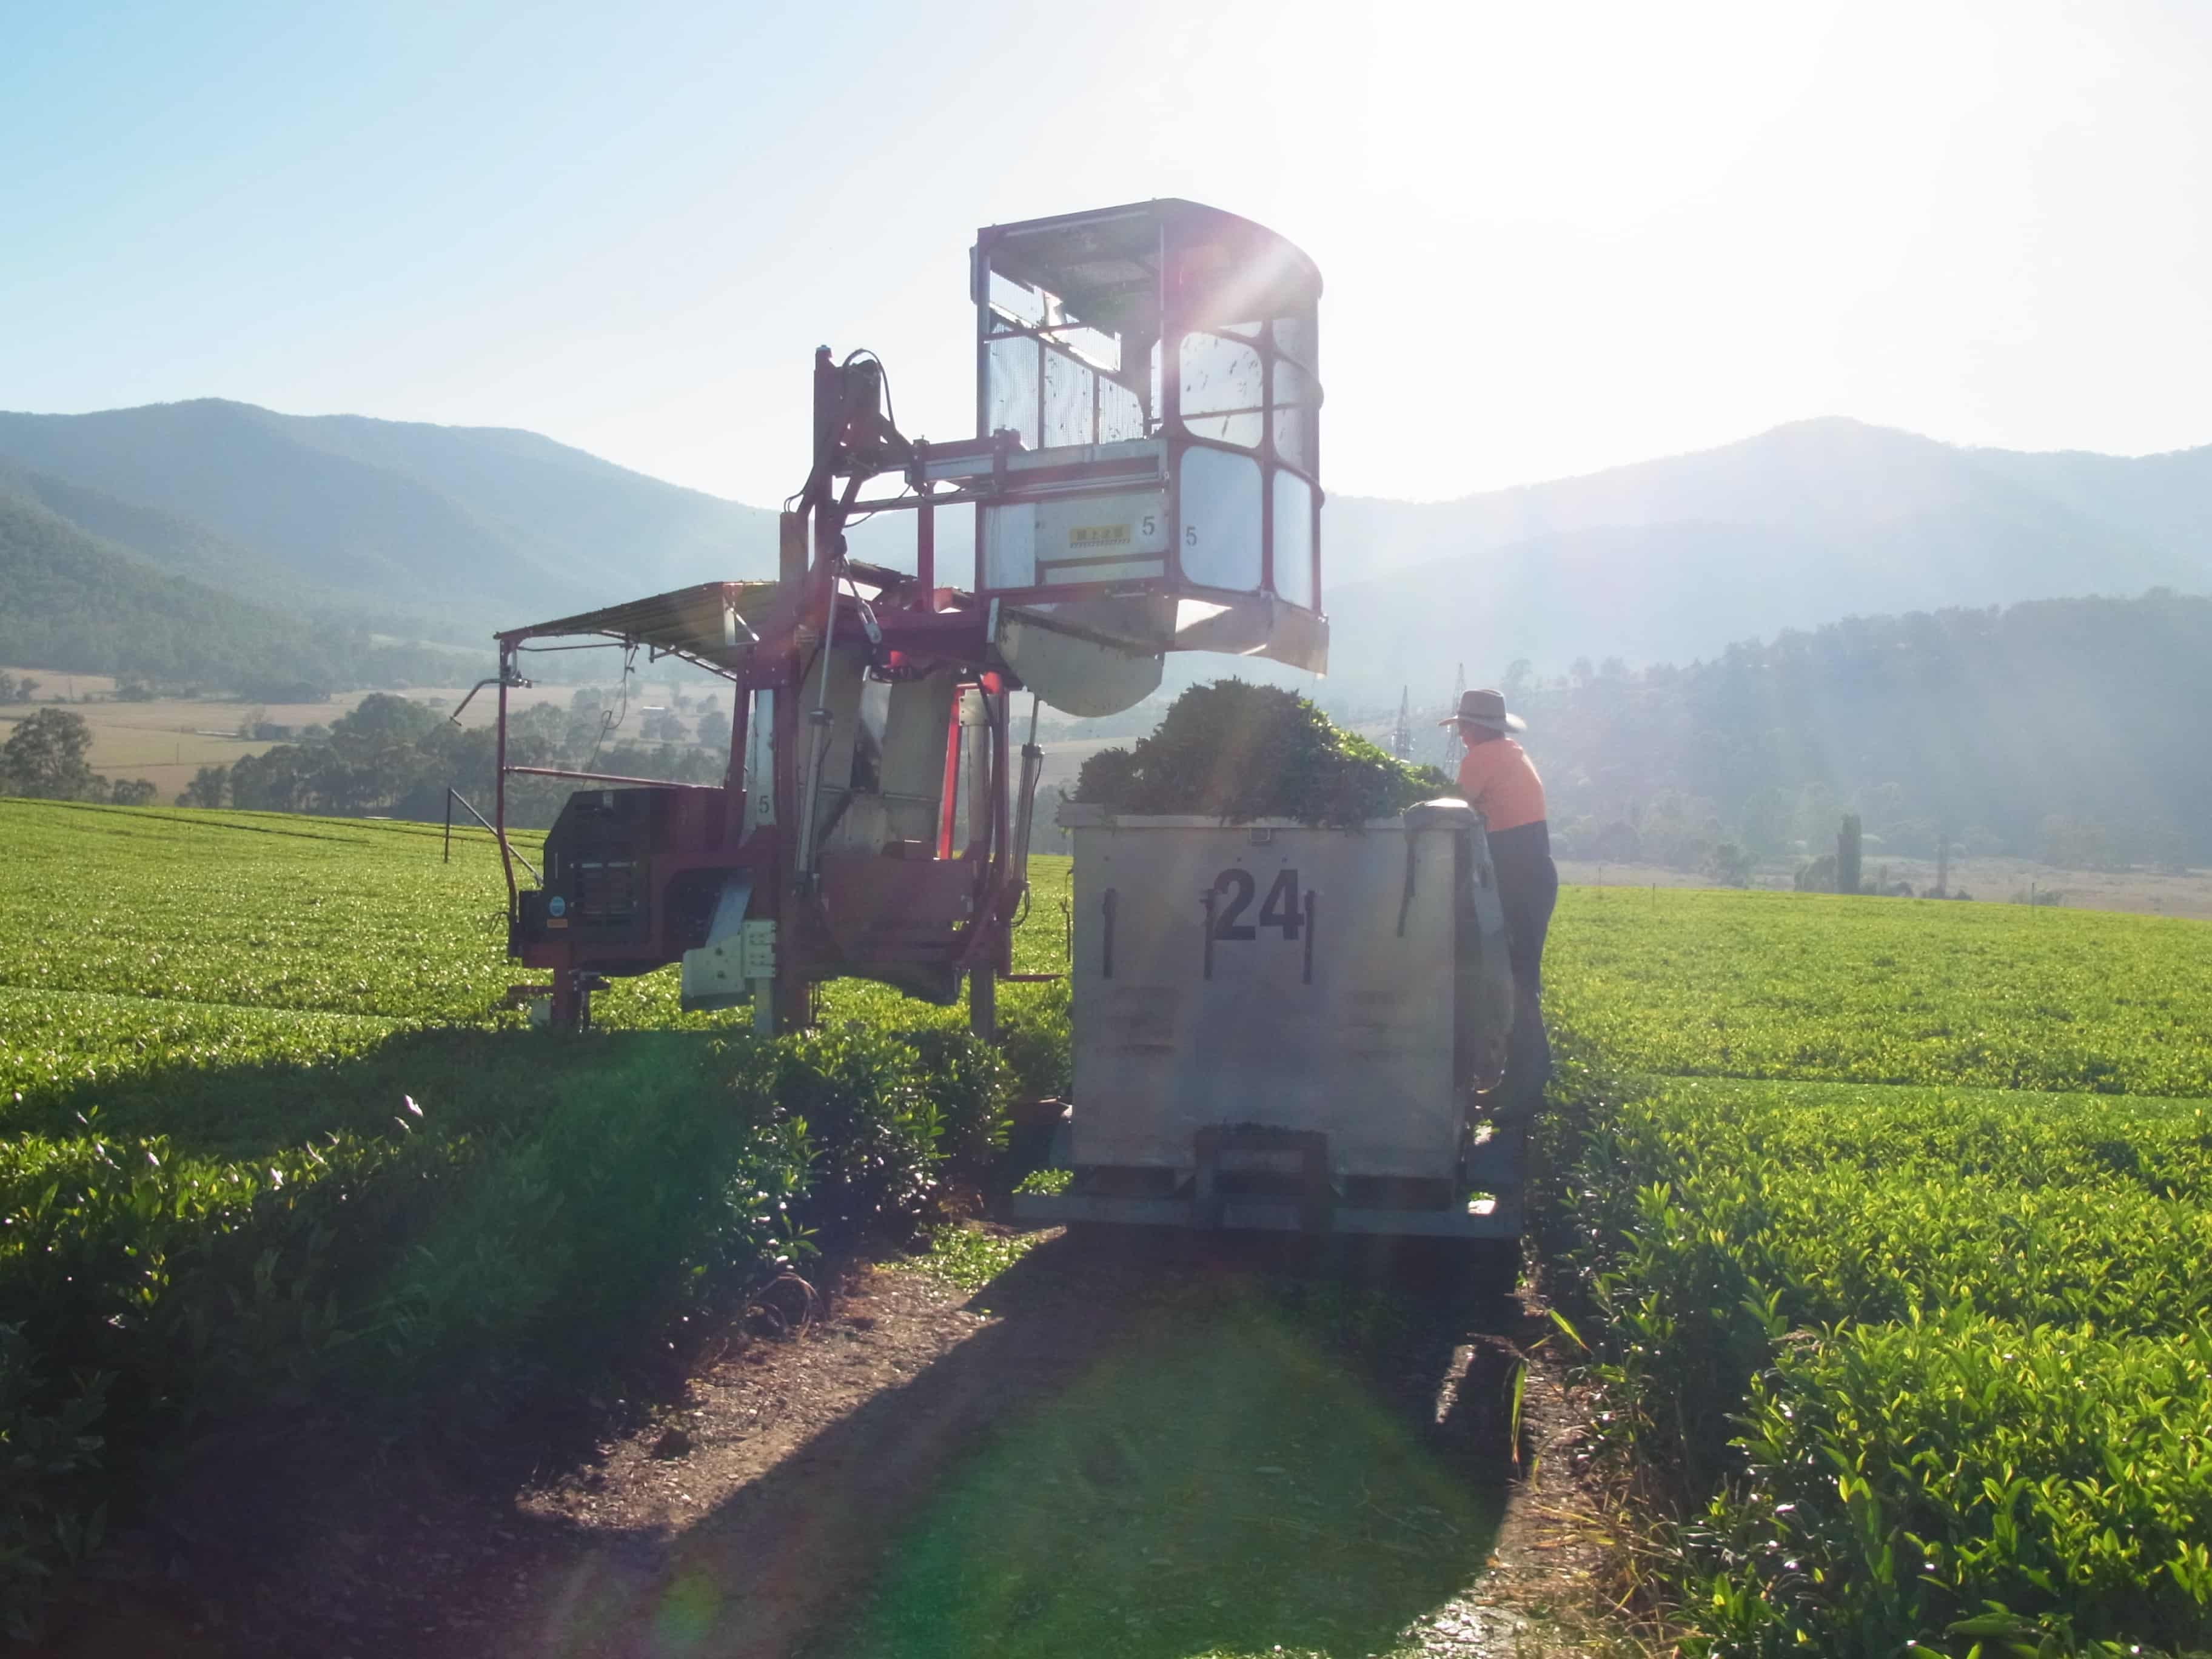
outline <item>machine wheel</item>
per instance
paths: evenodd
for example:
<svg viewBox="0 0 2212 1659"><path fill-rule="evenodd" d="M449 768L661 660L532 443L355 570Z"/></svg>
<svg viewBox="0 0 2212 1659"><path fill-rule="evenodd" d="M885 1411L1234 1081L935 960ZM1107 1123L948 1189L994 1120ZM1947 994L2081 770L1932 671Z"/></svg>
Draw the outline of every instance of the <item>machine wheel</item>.
<svg viewBox="0 0 2212 1659"><path fill-rule="evenodd" d="M1024 1173L1035 1170L1066 1168L1070 1143L1067 1106L1058 1101L1043 1101L1018 1106L1012 1110L1007 1151L1010 1167Z"/></svg>
<svg viewBox="0 0 2212 1659"><path fill-rule="evenodd" d="M1422 1287L1451 1297L1470 1297L1486 1299L1510 1296L1517 1286L1522 1271L1522 1242L1518 1237L1463 1239L1423 1238L1401 1241L1401 1260L1407 1270Z"/></svg>
<svg viewBox="0 0 2212 1659"><path fill-rule="evenodd" d="M1472 1289L1483 1296L1509 1297L1517 1287L1522 1270L1522 1241L1518 1237L1468 1240L1461 1243L1460 1268Z"/></svg>

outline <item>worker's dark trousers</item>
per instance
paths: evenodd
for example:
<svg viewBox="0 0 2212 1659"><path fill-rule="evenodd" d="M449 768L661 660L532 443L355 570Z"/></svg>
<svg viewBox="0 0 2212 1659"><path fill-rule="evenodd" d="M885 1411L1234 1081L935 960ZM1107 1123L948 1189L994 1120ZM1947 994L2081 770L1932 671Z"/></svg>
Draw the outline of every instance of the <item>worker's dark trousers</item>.
<svg viewBox="0 0 2212 1659"><path fill-rule="evenodd" d="M1509 1037L1507 1066L1498 1092L1500 1116L1524 1117L1535 1112L1551 1072L1551 1054L1541 1006L1541 957L1558 890L1558 874L1549 851L1547 824L1540 822L1492 834L1489 842L1497 874L1516 996L1515 1017Z"/></svg>

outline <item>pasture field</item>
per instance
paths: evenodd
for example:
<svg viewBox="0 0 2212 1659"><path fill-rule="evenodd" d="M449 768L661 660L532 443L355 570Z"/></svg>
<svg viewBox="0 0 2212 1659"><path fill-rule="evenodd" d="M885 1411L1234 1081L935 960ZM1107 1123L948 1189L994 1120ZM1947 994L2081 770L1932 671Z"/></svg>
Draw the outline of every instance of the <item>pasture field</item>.
<svg viewBox="0 0 2212 1659"><path fill-rule="evenodd" d="M244 738L234 734L241 720L252 715L294 730L329 723L348 714L370 692L339 692L325 702L253 704L238 699L159 698L143 702L116 700L114 677L1 667L4 671L39 682L39 700L0 706L0 741L11 733L15 723L41 708L57 705L85 720L92 732L87 761L94 771L115 779L144 778L155 784L164 802L173 799L204 765L228 765L245 757L260 755L282 739ZM514 710L548 703L566 707L576 687L563 685L517 688L509 696ZM458 688L411 688L403 694L445 713L458 707L466 694L466 684ZM482 727L492 720L492 700L480 697L461 717L465 726Z"/></svg>
<svg viewBox="0 0 2212 1659"><path fill-rule="evenodd" d="M1947 1654L2203 1652L2212 1638L2212 926L2006 907L1778 895L1568 890L1557 924L1552 1007L1583 1066L1583 1119L1553 1128L1571 1200L1546 1224L1552 1253L1584 1297L1587 1340L1620 1433L1667 1479L1691 1518L1678 1531L1683 1609L1712 1655L1919 1651Z"/></svg>

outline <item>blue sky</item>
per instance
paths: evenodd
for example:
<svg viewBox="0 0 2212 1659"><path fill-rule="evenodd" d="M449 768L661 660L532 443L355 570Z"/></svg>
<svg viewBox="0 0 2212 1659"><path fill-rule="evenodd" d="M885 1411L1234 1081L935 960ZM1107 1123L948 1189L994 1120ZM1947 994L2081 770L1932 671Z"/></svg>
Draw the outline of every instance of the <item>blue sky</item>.
<svg viewBox="0 0 2212 1659"><path fill-rule="evenodd" d="M216 394L285 410L531 428L657 475L760 503L781 497L803 472L807 360L815 343L875 347L890 364L902 422L937 437L965 434L973 409L963 257L976 225L1157 195L1189 195L1269 222L1312 252L1325 273L1326 480L1334 490L1436 498L1706 446L1803 416L1846 413L1963 442L2144 452L2212 441L2211 4L2051 0L1338 6L1146 0L1110 7L58 4L0 0L0 407L68 411Z"/></svg>

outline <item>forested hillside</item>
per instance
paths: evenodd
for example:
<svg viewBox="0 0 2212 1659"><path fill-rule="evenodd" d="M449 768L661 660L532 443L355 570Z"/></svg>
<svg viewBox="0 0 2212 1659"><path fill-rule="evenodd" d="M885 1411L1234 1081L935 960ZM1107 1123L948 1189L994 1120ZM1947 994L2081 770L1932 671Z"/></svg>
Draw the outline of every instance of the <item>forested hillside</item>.
<svg viewBox="0 0 2212 1659"><path fill-rule="evenodd" d="M159 508L148 507L1 459L0 489L32 501L88 534L126 552L169 574L182 577L259 604L305 604L325 594L275 561L264 557L192 520Z"/></svg>
<svg viewBox="0 0 2212 1659"><path fill-rule="evenodd" d="M243 404L207 399L79 416L0 413L0 458L89 494L84 503L100 522L78 521L165 565L177 556L180 522L192 529L200 578L237 595L253 597L273 569L290 592L329 597L380 615L406 605L416 627L445 639L476 640L489 628L714 577L754 575L774 568L775 514L653 480L527 432L283 415ZM112 502L142 509L137 518L114 511ZM48 503L76 519L70 504Z"/></svg>
<svg viewBox="0 0 2212 1659"><path fill-rule="evenodd" d="M1844 809L1860 810L1878 850L1930 857L1942 833L1973 851L2040 856L2067 865L2212 861L2212 599L2156 592L2132 600L2078 599L1852 620L1729 649L1709 663L1632 672L1617 660L1549 679L1517 663L1506 689L1532 722L1526 741L1547 778L1554 825L1574 856L1696 864L1724 842L1761 857L1820 848Z"/></svg>
<svg viewBox="0 0 2212 1659"><path fill-rule="evenodd" d="M1461 662L1480 678L1518 657L1553 675L1577 658L1675 664L1718 655L1733 641L1822 625L1838 617L1977 607L2089 594L2212 592L2212 447L2139 458L1969 449L1850 420L1800 422L1711 450L1454 500L1413 503L1334 495L1324 510L1325 602L1334 634L1328 682L1212 658L1170 663L1169 690L1232 672L1297 682L1337 702L1441 696ZM395 636L479 646L489 629L710 579L759 576L774 569L774 514L665 483L528 432L279 413L210 399L80 416L0 413L0 485L156 567L258 606L275 605ZM911 558L909 526L889 514L855 531L855 551L896 565ZM940 528L941 568L959 579L963 524L956 511ZM125 665L140 675L167 672L152 658Z"/></svg>
<svg viewBox="0 0 2212 1659"><path fill-rule="evenodd" d="M1974 450L1844 419L1798 422L1717 449L1449 501L1419 504L1337 497L1324 517L1327 604L1333 623L1331 678L1341 692L1394 694L1414 662L1435 684L1414 686L1416 696L1447 690L1455 663L1497 664L1525 656L1552 673L1579 656L1677 663L1717 653L1735 641L1820 625L1843 616L1990 605L2087 594L2135 595L2158 586L2212 592L2212 447L2139 458Z"/></svg>
<svg viewBox="0 0 2212 1659"><path fill-rule="evenodd" d="M455 653L374 644L359 629L316 626L301 617L247 603L193 580L170 575L85 532L0 481L0 661L56 670L198 683L210 689L270 697L299 688L319 690L377 684L450 683L473 665Z"/></svg>

